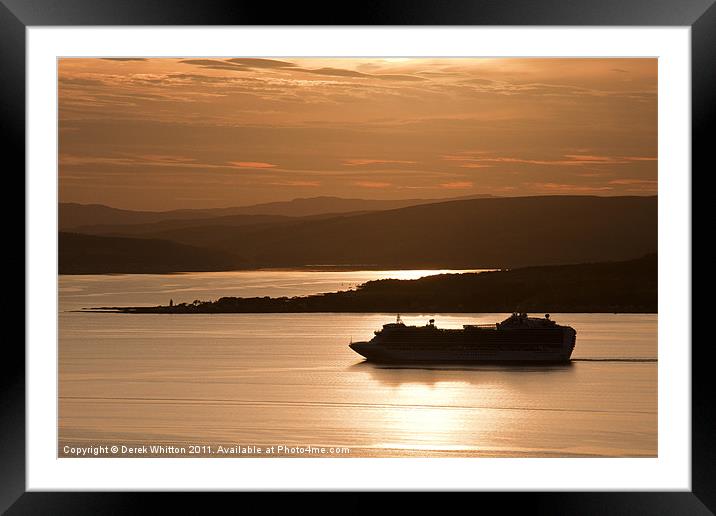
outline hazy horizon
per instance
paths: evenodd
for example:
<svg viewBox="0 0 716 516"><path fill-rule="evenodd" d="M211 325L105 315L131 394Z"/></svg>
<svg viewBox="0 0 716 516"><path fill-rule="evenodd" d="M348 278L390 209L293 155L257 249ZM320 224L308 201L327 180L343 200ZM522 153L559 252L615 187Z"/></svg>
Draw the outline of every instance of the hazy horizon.
<svg viewBox="0 0 716 516"><path fill-rule="evenodd" d="M480 194L503 196L582 194L606 196L657 194L657 59L535 58L279 58L226 58L120 59L72 58L59 60L59 194L61 202L106 205L122 209L155 211L233 207L324 196L368 200L443 199Z"/></svg>
<svg viewBox="0 0 716 516"><path fill-rule="evenodd" d="M270 204L289 203L296 201L308 201L323 198L350 201L389 201L408 200L443 201L447 202L461 200L469 200L465 197L419 197L403 199L385 198L387 199L370 199L359 197L347 197L327 196L316 195L318 196L288 198L271 200L259 203L251 204L233 205L213 206L209 208L201 207L172 208L164 210L147 210L127 208L119 206L93 202L81 203L74 202L60 201L60 204L74 204L84 206L90 206L95 205L114 209L130 211L139 211L162 212L182 210L202 210L240 208L246 208ZM513 197L575 196L596 197L658 197L657 193L630 194L614 195L584 194L576 194L562 193L560 194L543 194L499 196L491 194L483 194L488 198L487 196L508 198ZM476 196L482 195L480 194L473 194Z"/></svg>

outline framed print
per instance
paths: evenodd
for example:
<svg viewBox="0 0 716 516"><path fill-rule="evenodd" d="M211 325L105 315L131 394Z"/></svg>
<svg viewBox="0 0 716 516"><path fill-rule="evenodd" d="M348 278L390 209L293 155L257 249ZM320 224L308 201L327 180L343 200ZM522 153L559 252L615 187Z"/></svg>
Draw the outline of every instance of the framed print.
<svg viewBox="0 0 716 516"><path fill-rule="evenodd" d="M16 155L26 172L26 336L24 349L13 348L3 394L6 417L2 504L9 513L135 512L161 490L166 501L191 512L182 491L353 491L356 506L369 491L470 491L507 505L548 513L708 514L714 511L711 379L706 346L691 343L691 169L703 166L713 105L714 9L710 2L547 5L456 2L441 5L392 2L348 17L223 4L161 6L128 2L121 11L101 2L70 2L60 7L40 0L2 5L3 120L8 154Z"/></svg>

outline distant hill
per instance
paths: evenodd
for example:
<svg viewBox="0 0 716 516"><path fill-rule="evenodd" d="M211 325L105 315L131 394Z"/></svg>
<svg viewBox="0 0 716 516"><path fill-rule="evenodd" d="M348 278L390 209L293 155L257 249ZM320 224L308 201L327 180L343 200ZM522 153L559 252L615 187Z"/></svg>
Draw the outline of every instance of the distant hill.
<svg viewBox="0 0 716 516"><path fill-rule="evenodd" d="M276 215L296 217L303 217L324 214L340 214L354 212L390 210L411 206L457 199L414 199L392 200L372 200L323 196L310 198L298 198L290 201L267 203L239 208L233 208L232 214L255 215ZM475 194L468 198L484 198L492 196L484 194Z"/></svg>
<svg viewBox="0 0 716 516"><path fill-rule="evenodd" d="M271 215L224 215L226 216L184 219L170 219L144 223L118 224L95 224L83 225L72 228L73 232L86 234L112 236L141 236L161 234L162 232L188 230L195 227L210 226L236 227L243 226L287 223L295 221L294 217Z"/></svg>
<svg viewBox="0 0 716 516"><path fill-rule="evenodd" d="M657 197L642 197L545 196L480 199L443 202L355 215L341 215L315 220L297 219L291 223L247 225L237 227L210 225L151 233L152 237L217 249L241 256L254 266L353 265L377 267L496 268L630 259L657 250Z"/></svg>
<svg viewBox="0 0 716 516"><path fill-rule="evenodd" d="M235 269L241 260L229 253L196 247L163 240L108 237L104 237L60 232L58 245L59 249L59 274L141 273L164 273L186 271L205 271Z"/></svg>
<svg viewBox="0 0 716 516"><path fill-rule="evenodd" d="M136 211L119 209L97 204L59 203L59 230L75 230L82 226L126 225L156 223L160 221L200 219L245 215L255 215L293 217L300 217L324 214L384 210L440 201L435 199L381 200L348 199L333 197L316 197L312 198L300 198L288 201L266 203L247 206L210 209L186 209L166 211ZM469 198L490 197L487 195L474 195ZM99 232L96 227L92 232Z"/></svg>
<svg viewBox="0 0 716 516"><path fill-rule="evenodd" d="M109 240L80 240L78 235L71 240L77 254L83 250L78 247L84 241L97 256L111 255L104 264L73 255L77 262L70 266L64 261L70 255L60 253L60 268L65 271L104 272L143 271L137 256L147 256L152 271L161 270L161 256L168 260L188 257L183 262L167 263L166 270L214 270L227 267L248 268L324 265L382 268L504 268L631 259L657 250L657 197L540 196L529 197L469 199L425 204L390 210L292 217L273 215L230 215L199 219L173 219L139 224L83 226L88 234L97 232ZM130 238L120 246L114 238ZM185 246L162 250L172 243ZM142 245L151 248L142 255ZM101 249L105 243L110 250Z"/></svg>
<svg viewBox="0 0 716 516"><path fill-rule="evenodd" d="M355 290L290 298L249 298L223 297L214 302L181 303L174 306L144 307L118 307L114 309L127 313L259 313L282 312L386 312L390 313L503 312L589 312L656 313L658 309L658 262L656 253L629 261L521 268L516 270L430 276L415 280L382 280L366 282Z"/></svg>

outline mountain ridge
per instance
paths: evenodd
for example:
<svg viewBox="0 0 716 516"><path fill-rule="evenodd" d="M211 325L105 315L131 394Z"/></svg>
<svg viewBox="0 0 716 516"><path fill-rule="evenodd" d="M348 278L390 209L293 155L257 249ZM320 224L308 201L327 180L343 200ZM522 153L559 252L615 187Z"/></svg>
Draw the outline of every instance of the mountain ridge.
<svg viewBox="0 0 716 516"><path fill-rule="evenodd" d="M634 196L612 197L584 196L538 196L534 197L503 197L446 201L380 211L323 215L311 217L259 218L249 219L255 222L236 225L217 224L215 219L192 221L190 226L131 235L114 234L105 238L133 238L129 244L138 252L144 239L182 244L194 249L176 249L196 257L197 248L238 268L297 267L316 265L348 266L362 264L377 268L499 268L631 259L657 250L657 198ZM77 269L81 269L82 249L76 249Z"/></svg>
<svg viewBox="0 0 716 516"><path fill-rule="evenodd" d="M101 225L153 223L170 220L200 219L236 215L290 216L299 217L333 213L381 210L410 206L417 204L437 202L467 198L478 198L491 197L487 194L474 194L476 195L442 199L408 199L380 200L324 196L297 198L287 201L279 201L242 206L215 208L180 209L163 211L131 210L116 208L101 204L59 203L59 226L61 230L75 229L81 226Z"/></svg>
<svg viewBox="0 0 716 516"><path fill-rule="evenodd" d="M151 236L194 245L200 245L240 254L252 262L272 267L324 264L344 265L358 263L389 266L398 264L406 267L493 268L633 258L656 250L657 232L657 199L653 197L544 196L538 197L503 198L451 201L355 215L343 215L317 220L297 220L289 224L239 227L199 226L191 229L160 232Z"/></svg>

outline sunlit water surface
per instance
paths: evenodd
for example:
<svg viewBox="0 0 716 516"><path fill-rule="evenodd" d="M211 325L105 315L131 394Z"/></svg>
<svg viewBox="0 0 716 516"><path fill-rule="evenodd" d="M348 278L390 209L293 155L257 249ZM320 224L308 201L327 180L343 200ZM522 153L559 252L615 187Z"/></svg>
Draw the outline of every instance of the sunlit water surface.
<svg viewBox="0 0 716 516"><path fill-rule="evenodd" d="M257 272L160 275L64 276L60 277L59 408L59 456L65 456L64 446L161 444L166 445L326 447L349 448L342 456L657 456L657 315L621 314L552 314L555 321L573 326L579 334L571 365L538 367L470 366L389 367L368 364L346 346L352 340L367 340L382 324L393 321L396 314L250 314L182 315L82 313L70 311L89 306L142 305L216 298L225 295L296 295L344 289L367 280L388 277L413 278L433 271L376 271L317 272L265 271ZM432 316L439 327L458 327L466 323L491 323L502 319L507 314L401 314L406 324L423 324Z"/></svg>

